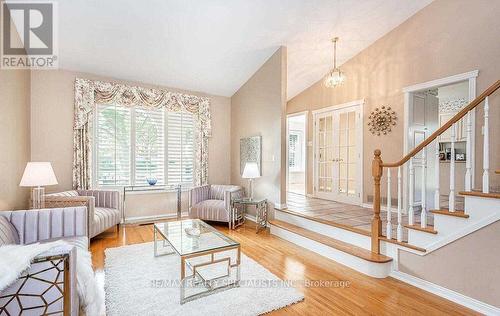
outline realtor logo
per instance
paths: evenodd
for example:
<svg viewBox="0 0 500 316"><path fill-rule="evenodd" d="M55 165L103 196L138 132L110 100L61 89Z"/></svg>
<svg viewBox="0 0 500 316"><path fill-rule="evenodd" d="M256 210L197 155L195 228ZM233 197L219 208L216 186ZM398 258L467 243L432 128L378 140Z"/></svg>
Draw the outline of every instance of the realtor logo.
<svg viewBox="0 0 500 316"><path fill-rule="evenodd" d="M57 14L56 7L56 3L51 1L2 1L1 6L1 59L0 68L5 69L53 69L58 67L56 28L57 27L56 20Z"/></svg>

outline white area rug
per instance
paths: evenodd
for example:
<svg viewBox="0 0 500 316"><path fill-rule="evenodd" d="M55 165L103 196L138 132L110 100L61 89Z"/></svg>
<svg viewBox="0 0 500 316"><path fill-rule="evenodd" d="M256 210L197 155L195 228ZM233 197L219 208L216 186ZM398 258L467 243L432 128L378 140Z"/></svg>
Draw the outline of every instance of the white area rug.
<svg viewBox="0 0 500 316"><path fill-rule="evenodd" d="M139 244L107 249L105 263L105 286L107 315L205 315L235 315L239 316L250 315L258 315L290 305L304 299L303 294L293 288L276 286L270 287L255 287L245 286L230 289L188 302L182 305L179 303L180 291L178 287L156 287L151 284L156 280L178 280L180 276L180 259L176 254L159 257L153 257L153 243ZM253 260L242 254L241 261L241 280L255 282L267 281L272 284L282 284L277 277Z"/></svg>

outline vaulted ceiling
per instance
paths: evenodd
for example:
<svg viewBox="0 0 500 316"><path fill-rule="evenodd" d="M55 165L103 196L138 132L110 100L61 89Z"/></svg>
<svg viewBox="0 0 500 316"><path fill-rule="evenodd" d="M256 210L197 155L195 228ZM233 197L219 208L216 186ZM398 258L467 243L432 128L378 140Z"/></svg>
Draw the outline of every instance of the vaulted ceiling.
<svg viewBox="0 0 500 316"><path fill-rule="evenodd" d="M338 56L340 63L345 62L425 6L433 0L202 0L59 0L59 58L60 68L86 72L118 78L226 96L234 94L269 57L283 44L288 47L288 95L289 99L323 77L331 66L332 50L330 39L334 36L340 36Z"/></svg>

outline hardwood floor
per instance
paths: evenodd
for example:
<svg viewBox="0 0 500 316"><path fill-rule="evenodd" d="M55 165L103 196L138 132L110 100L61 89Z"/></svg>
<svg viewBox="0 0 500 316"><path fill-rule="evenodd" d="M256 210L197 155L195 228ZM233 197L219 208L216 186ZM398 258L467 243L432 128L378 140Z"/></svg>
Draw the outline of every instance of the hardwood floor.
<svg viewBox="0 0 500 316"><path fill-rule="evenodd" d="M298 288L305 296L306 300L271 313L273 315L446 315L472 315L476 313L459 305L391 278L381 279L371 278L277 237L270 235L268 231L262 231L256 235L253 222L248 223L234 231L229 231L225 225L212 224L218 229L241 243L243 253L255 260L280 278L286 280L325 280L348 281L349 287L320 287ZM102 271L104 264L104 249L125 245L153 241L152 224L144 226L127 226L120 228L118 233L113 229L98 236L91 241L91 249L94 267L98 271Z"/></svg>

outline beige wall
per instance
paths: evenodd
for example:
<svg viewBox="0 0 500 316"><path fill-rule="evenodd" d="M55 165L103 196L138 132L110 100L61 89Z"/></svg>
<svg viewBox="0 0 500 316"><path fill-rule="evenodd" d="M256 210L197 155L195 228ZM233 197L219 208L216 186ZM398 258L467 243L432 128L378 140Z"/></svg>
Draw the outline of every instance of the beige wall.
<svg viewBox="0 0 500 316"><path fill-rule="evenodd" d="M404 99L402 88L411 85L478 69L477 88L478 95L500 77L500 18L500 7L497 0L436 0L347 62L341 67L347 77L345 84L334 89L323 88L321 80L287 102L287 113L312 110L365 98L364 121L364 165L370 167L374 149L382 149L382 159L387 162L399 160L403 153L403 107ZM374 108L389 104L398 113L398 124L388 136L373 136L368 131L366 123L368 115ZM500 92L490 101L490 135L500 134ZM476 185L480 185L482 139L480 132L482 110L478 110L477 134L478 138L476 157L477 162ZM492 137L490 161L491 170L500 168L500 142L495 142ZM364 201L372 192L371 168L364 168ZM307 170L312 175L313 167L312 148L308 147L309 164ZM499 188L500 178L491 175L492 188ZM310 116L309 133L309 140L312 140L312 116ZM312 193L312 176L308 179L308 192Z"/></svg>
<svg viewBox="0 0 500 316"><path fill-rule="evenodd" d="M240 176L239 152L240 148L240 138L262 135L262 177L254 181L254 197L266 197L271 205L285 203L284 191L285 185L285 168L283 168L285 147L284 137L285 133L284 117L286 98L286 48L280 47L267 61L231 98L231 182L247 187L248 182Z"/></svg>
<svg viewBox="0 0 500 316"><path fill-rule="evenodd" d="M30 150L30 141L29 137L30 125L30 108L29 104L30 86L30 72L23 70L0 70L0 163L0 210L17 209L27 208L28 204L29 189L18 187L26 164L29 160Z"/></svg>
<svg viewBox="0 0 500 316"><path fill-rule="evenodd" d="M500 308L500 271L498 267L500 256L500 222L496 222L456 241L427 255L423 256L399 250L399 270L465 295Z"/></svg>
<svg viewBox="0 0 500 316"><path fill-rule="evenodd" d="M72 186L73 134L74 81L76 77L100 80L116 81L131 84L152 87L152 85L125 81L88 74L62 70L56 71L33 71L31 83L31 160L51 161L60 185L47 188L48 191L70 190ZM211 98L211 107L213 132L209 142L209 183L229 184L230 180L230 115L231 111L230 98L167 88L172 91L179 91L191 94L207 96ZM127 200L127 216L143 216L156 215L166 212L174 212L176 208L175 199L175 194L146 194L134 196Z"/></svg>

